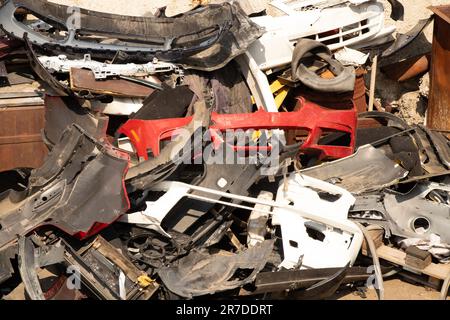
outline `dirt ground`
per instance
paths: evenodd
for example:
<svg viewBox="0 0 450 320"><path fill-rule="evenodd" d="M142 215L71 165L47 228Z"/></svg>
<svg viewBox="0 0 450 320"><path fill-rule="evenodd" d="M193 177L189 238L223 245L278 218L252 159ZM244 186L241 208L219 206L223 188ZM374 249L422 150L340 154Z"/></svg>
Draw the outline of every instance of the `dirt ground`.
<svg viewBox="0 0 450 320"><path fill-rule="evenodd" d="M424 120L427 103L428 102L426 97L429 89L429 79L427 74L422 77L415 78L401 84L387 78L378 69L376 92L376 96L383 106L389 106L393 107L397 114L406 120L409 124L422 124ZM432 6L450 4L450 0L401 0L405 10L404 21L394 21L389 17L391 8L387 0L382 0L386 9L386 14L385 25L396 25L398 33L405 33L411 29L417 24L419 20L428 18L432 13L427 7ZM425 53L431 50L433 27L432 22L418 38L419 39L401 53L407 55L414 55L414 53Z"/></svg>
<svg viewBox="0 0 450 320"><path fill-rule="evenodd" d="M440 300L440 292L437 291L431 288L425 287L419 284L412 284L403 279L394 277L384 281L385 295L385 300ZM365 292L366 296L362 297L355 288L348 289L344 288L339 291L333 298L339 300L378 300L377 292L373 289L369 289ZM446 300L450 300L449 296Z"/></svg>

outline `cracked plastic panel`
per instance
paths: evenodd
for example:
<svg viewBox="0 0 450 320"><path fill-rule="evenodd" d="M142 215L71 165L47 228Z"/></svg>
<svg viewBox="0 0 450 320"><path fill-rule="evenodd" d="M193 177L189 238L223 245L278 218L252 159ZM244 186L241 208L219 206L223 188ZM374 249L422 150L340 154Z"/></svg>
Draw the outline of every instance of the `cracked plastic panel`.
<svg viewBox="0 0 450 320"><path fill-rule="evenodd" d="M24 235L40 226L47 225L52 225L78 238L84 238L96 233L116 220L129 209L129 202L124 186L124 177L128 168L128 155L104 143L98 142L87 135L80 127L74 125L65 131L60 141L52 150L42 167L34 170L30 176L28 188L22 192L18 192L10 190L0 194L0 248L16 239L16 235Z"/></svg>
<svg viewBox="0 0 450 320"><path fill-rule="evenodd" d="M169 290L178 295L187 298L225 291L240 287L253 281L266 264L273 249L274 240L267 240L262 243L257 245L238 254L233 254L226 252L210 253L206 251L193 251L185 257L179 260L177 264L169 268L163 268L158 272L164 284Z"/></svg>
<svg viewBox="0 0 450 320"><path fill-rule="evenodd" d="M281 183L277 194L276 201L281 204L289 204L301 211L319 215L328 220L320 222L307 219L297 212L280 208L274 208L272 223L281 227L284 259L280 266L289 269L297 267L306 268L318 268L341 267L354 263L361 247L363 236L359 228L347 218L348 210L354 204L355 198L350 193L343 189L322 181L307 176L296 174L292 174L287 180Z"/></svg>

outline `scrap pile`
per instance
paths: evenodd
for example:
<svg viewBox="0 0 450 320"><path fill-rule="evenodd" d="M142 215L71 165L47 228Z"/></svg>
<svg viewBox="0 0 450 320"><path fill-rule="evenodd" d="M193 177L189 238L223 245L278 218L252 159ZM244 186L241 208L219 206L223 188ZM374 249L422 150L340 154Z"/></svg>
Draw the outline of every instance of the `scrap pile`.
<svg viewBox="0 0 450 320"><path fill-rule="evenodd" d="M41 136L49 153L43 162L32 169L24 166L0 172L0 297L7 299L120 299L125 300L215 298L261 298L322 299L331 297L342 287L360 288L375 278L379 295L383 298L383 278L404 272L403 268L442 280L442 296L446 298L449 283L450 231L450 146L446 135L424 126L411 126L391 113L374 110L373 90L366 90L364 78L376 56L400 50L406 44L392 43L395 27L384 26L385 8L379 1L363 0L303 1L203 1L197 2L169 1L148 17L127 16L76 8L42 0L7 0L0 9L0 67L2 87L14 87L13 79L20 77L39 83L41 88L21 97L45 99L45 120ZM392 0L392 16L401 20L403 6ZM0 91L0 105L12 97ZM25 63L29 73L13 71Z"/></svg>

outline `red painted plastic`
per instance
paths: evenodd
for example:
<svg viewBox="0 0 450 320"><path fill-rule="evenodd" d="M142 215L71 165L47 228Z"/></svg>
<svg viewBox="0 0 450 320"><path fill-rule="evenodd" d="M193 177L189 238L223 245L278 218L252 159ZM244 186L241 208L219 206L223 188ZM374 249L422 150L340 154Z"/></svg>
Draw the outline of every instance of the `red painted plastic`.
<svg viewBox="0 0 450 320"><path fill-rule="evenodd" d="M357 123L357 116L355 108L348 110L337 110L324 108L301 97L298 100L297 111L289 112L267 112L262 110L249 114L211 114L211 124L209 128L212 137L217 139L212 139L216 145L219 133L228 130L272 129L295 130L303 130L308 132L308 136L300 148L303 153L314 152L319 152L321 158L337 159L349 156L354 153L355 134ZM129 120L119 129L119 133L126 135L131 141L139 157L148 158L148 150L150 149L155 157L160 154L160 142L171 138L174 131L187 125L192 121L192 117L153 120ZM345 146L318 145L319 141L323 133L332 131L350 134L350 144Z"/></svg>

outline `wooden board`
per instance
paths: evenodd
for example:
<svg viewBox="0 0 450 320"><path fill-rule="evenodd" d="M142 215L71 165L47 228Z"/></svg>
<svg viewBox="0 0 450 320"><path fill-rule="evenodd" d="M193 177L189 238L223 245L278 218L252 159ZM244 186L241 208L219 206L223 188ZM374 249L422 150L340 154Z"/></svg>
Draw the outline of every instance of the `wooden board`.
<svg viewBox="0 0 450 320"><path fill-rule="evenodd" d="M44 118L45 110L43 105L29 107L25 106L0 108L0 171L5 171L20 167L36 168L42 165L48 150L42 140L41 131L44 127Z"/></svg>
<svg viewBox="0 0 450 320"><path fill-rule="evenodd" d="M38 142L22 142L10 144L0 144L0 172L10 170L17 168L36 168L41 167L48 152L46 147L42 141Z"/></svg>
<svg viewBox="0 0 450 320"><path fill-rule="evenodd" d="M380 258L386 260L390 262L407 268L408 269L413 270L419 273L425 274L434 278L445 280L450 274L450 265L432 263L424 269L420 269L412 267L406 264L405 260L406 258L406 253L400 250L383 245L377 249L377 253Z"/></svg>
<svg viewBox="0 0 450 320"><path fill-rule="evenodd" d="M433 41L432 50L432 61L430 75L430 86L429 101L427 111L427 127L439 130L450 130L450 76L450 49L448 45L450 37L450 6L441 6L433 9L436 14L434 21Z"/></svg>
<svg viewBox="0 0 450 320"><path fill-rule="evenodd" d="M18 107L31 106L42 105L44 100L40 97L31 97L29 98L18 98L4 99L0 99L0 108L11 107Z"/></svg>
<svg viewBox="0 0 450 320"><path fill-rule="evenodd" d="M92 71L88 70L71 68L70 77L71 89L76 92L87 91L98 94L106 94L115 96L145 98L155 91L153 89L146 86L121 79L96 80Z"/></svg>

